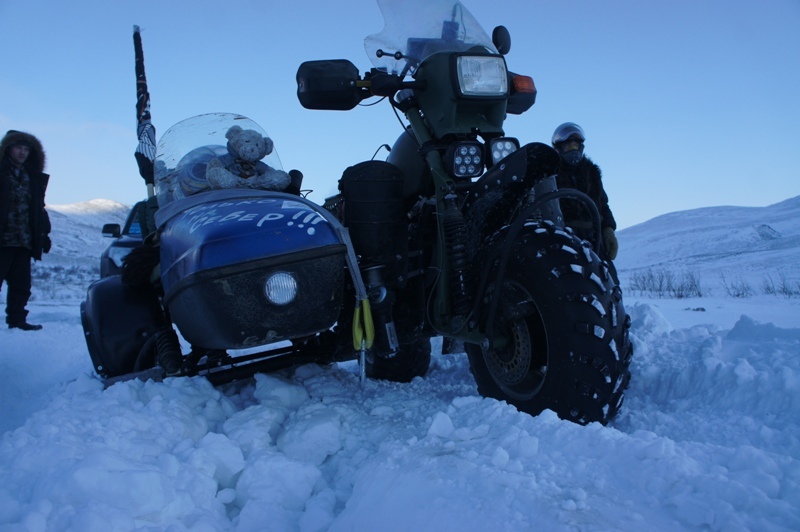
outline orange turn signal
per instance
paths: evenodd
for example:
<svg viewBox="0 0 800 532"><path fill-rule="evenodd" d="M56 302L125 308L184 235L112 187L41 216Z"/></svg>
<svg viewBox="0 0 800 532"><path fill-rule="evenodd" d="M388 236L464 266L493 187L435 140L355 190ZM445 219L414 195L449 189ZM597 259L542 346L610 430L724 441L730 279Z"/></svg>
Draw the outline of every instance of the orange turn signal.
<svg viewBox="0 0 800 532"><path fill-rule="evenodd" d="M529 76L518 75L514 75L513 80L513 84L515 92L528 93L537 93L533 79Z"/></svg>

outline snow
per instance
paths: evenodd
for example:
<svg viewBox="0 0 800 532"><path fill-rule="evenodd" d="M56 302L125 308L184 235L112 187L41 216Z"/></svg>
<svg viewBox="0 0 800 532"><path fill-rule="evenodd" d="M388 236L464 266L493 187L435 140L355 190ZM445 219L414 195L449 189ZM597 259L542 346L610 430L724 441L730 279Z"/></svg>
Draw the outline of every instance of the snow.
<svg viewBox="0 0 800 532"><path fill-rule="evenodd" d="M105 389L95 377L83 337L75 287L35 286L30 321L45 325L40 333L0 329L0 530L175 530L297 530L302 531L511 530L735 530L786 531L800 529L800 298L758 293L748 298L729 297L718 285L717 274L728 271L758 286L762 275L779 267L791 281L797 278L800 197L792 199L779 225L770 206L731 218L729 206L675 213L620 232L620 271L635 349L631 382L621 414L608 426L580 426L560 420L550 411L533 418L504 403L478 396L465 354L441 355L441 339L433 339L433 361L429 374L408 384L359 380L357 364L309 365L215 388L202 378L172 378L160 383L128 380ZM102 223L124 217L124 209L107 214L60 207L53 234L73 235L73 239L54 238L53 254L63 266L70 257L93 264L107 241L98 236ZM705 297L673 299L628 290L632 272L661 267L692 269L709 288ZM762 249L740 233L755 223L771 226L780 235ZM707 253L716 234L727 236L728 252ZM738 255L746 267L735 270ZM36 267L46 268L50 255Z"/></svg>

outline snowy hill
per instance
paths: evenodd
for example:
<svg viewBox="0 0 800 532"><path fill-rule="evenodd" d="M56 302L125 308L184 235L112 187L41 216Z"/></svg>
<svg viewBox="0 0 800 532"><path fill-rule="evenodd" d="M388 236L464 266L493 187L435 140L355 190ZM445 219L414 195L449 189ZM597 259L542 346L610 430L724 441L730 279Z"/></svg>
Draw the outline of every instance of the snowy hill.
<svg viewBox="0 0 800 532"><path fill-rule="evenodd" d="M57 300L75 300L82 299L89 284L99 278L99 256L110 241L100 233L105 223L116 223L123 224L131 207L109 200L97 199L90 201L65 205L48 205L47 209L52 225L51 239L53 243L50 253L43 256L43 260L33 263L32 273L33 277L32 300L38 302Z"/></svg>
<svg viewBox="0 0 800 532"><path fill-rule="evenodd" d="M358 364L307 365L215 388L202 377L120 382L105 390L93 374L77 309L105 241L99 234L103 223L123 220L128 207L95 200L73 206L52 206L54 250L40 265L50 271L76 269L70 280L47 279L50 294L29 305L31 321L45 325L41 332L0 329L0 530L349 531L618 531L796 531L800 523L800 298L760 294L736 299L719 290L701 298L672 299L625 292L634 349L631 383L620 415L607 427L594 424L584 427L560 420L548 410L537 418L522 414L508 404L478 396L465 353L441 355L441 339L432 339L433 359L428 374L407 384L358 380ZM717 207L669 214L620 232L619 266L624 288L639 271L692 269L711 283L720 271L744 275L754 283L775 269L795 276L799 259L800 197L766 208Z"/></svg>
<svg viewBox="0 0 800 532"><path fill-rule="evenodd" d="M800 282L800 263L797 259L800 248L800 196L766 207L710 207L666 214L629 228L619 231L620 253L615 262L622 278L631 279L634 274L649 270L666 270L678 275L695 272L708 287L718 287L723 274L730 280L743 279L758 288L767 276L775 280L782 277L792 282Z"/></svg>

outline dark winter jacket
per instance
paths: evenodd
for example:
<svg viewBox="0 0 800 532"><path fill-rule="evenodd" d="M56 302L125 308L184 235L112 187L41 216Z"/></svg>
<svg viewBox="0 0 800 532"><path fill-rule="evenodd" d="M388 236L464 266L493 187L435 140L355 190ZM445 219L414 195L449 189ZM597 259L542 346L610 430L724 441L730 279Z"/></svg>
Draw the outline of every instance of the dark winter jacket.
<svg viewBox="0 0 800 532"><path fill-rule="evenodd" d="M557 185L559 189L566 188L573 188L588 195L595 203L599 212L601 220L601 230L609 227L616 230L616 223L608 204L608 198L603 187L600 168L585 155L577 165L572 166L562 161L557 178ZM568 199L561 199L560 204L566 225L574 230L579 237L595 242L592 226L592 217L589 210L583 203Z"/></svg>
<svg viewBox="0 0 800 532"><path fill-rule="evenodd" d="M12 165L9 155L11 147L20 141L26 142L30 148L30 153L24 165L30 179L30 191L31 203L29 208L31 235L31 255L36 260L41 260L43 252L49 252L51 244L49 236L51 229L50 219L45 207L45 194L49 179L49 175L44 172L46 158L41 142L34 136L28 133L9 130L0 142L0 153L3 157L0 161L0 234L4 233L11 204L11 188L16 181L14 177Z"/></svg>

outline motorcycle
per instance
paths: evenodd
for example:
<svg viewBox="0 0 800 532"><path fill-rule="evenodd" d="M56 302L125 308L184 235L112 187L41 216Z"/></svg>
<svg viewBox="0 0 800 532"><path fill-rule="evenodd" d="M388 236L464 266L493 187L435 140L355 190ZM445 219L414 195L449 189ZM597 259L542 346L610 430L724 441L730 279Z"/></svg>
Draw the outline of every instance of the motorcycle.
<svg viewBox="0 0 800 532"><path fill-rule="evenodd" d="M431 337L461 340L480 394L506 401L533 416L548 408L574 423L608 422L618 413L630 376L630 319L624 310L620 288L600 252L563 225L558 200L583 201L595 215L599 243L599 217L592 201L577 190L558 190L554 181L561 159L550 146L535 142L523 145L503 133L506 114L522 114L536 102L533 79L507 71L505 56L511 46L509 33L501 25L489 37L461 3L454 0L421 0L414 3L378 0L386 22L385 30L364 40L374 68L363 74L348 60L308 61L298 67L297 94L302 107L318 110L350 110L369 97L383 98L408 121L385 161L368 160L346 168L339 181L339 193L319 205L293 192L246 188L221 190L205 187L204 175L212 159L224 152L226 132L235 125L261 130L241 115L208 114L174 125L159 141L156 163L158 265L155 282L132 285L116 275L91 284L81 310L87 344L97 373L109 383L122 378L203 375L215 384L309 362L324 363L358 359L363 377L406 382L426 374L431 360ZM276 152L264 161L273 170L282 171Z"/></svg>
<svg viewBox="0 0 800 532"><path fill-rule="evenodd" d="M577 190L558 190L554 181L561 158L550 146L534 142L521 146L517 139L506 137L502 126L508 114L523 114L535 103L536 90L532 78L509 72L505 59L511 43L507 29L499 25L490 38L462 3L454 0L378 1L386 23L383 32L366 37L364 45L374 67L362 76L350 60L308 61L297 71L298 99L307 109L348 111L370 97L384 98L408 123L384 161L367 161L347 169L340 180L340 194L327 201L350 232L363 271L369 274L368 288L381 287L380 296L375 296L377 345L366 365L369 374L403 380L421 373L428 355L423 344L435 334L462 341L480 394L506 401L533 415L547 408L576 423L607 422L619 411L630 376L629 367L633 351L629 337L630 319L625 311L612 263L600 259L602 240L596 205ZM559 199L581 200L594 215L597 248L578 238L562 222ZM380 297L392 303L379 306Z"/></svg>

